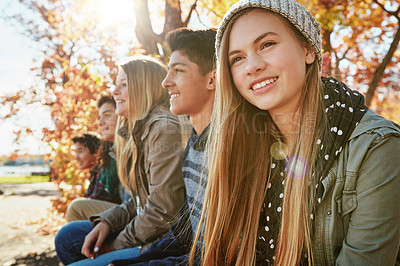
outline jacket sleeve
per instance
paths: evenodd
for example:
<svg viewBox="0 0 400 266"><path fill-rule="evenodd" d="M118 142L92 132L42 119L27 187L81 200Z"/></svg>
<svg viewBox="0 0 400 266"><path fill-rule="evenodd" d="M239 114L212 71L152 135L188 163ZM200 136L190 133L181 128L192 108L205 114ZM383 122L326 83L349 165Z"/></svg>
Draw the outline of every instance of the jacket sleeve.
<svg viewBox="0 0 400 266"><path fill-rule="evenodd" d="M128 201L121 204L122 205L112 207L112 208L101 213L90 217L90 221L95 225L99 222L102 221L106 222L110 227L112 233L114 234L118 233L125 228L125 227L136 215L136 204L132 197Z"/></svg>
<svg viewBox="0 0 400 266"><path fill-rule="evenodd" d="M166 234L170 226L176 218L179 210L183 204L184 200L184 184L182 174L182 145L180 129L177 123L164 119L154 123L150 129L148 135L144 141L146 173L149 186L149 191L144 208L119 234L112 244L113 248L118 249L142 245L152 242Z"/></svg>
<svg viewBox="0 0 400 266"><path fill-rule="evenodd" d="M400 146L400 136L392 134L388 136L378 135L372 132L364 137L370 138L374 135L372 143L371 141L365 156L360 166L356 186L356 195L354 199L356 202L356 207L352 212L349 221L347 234L343 242L342 248L336 261L336 265L394 265L399 248L400 232ZM362 153L363 146L357 152Z"/></svg>

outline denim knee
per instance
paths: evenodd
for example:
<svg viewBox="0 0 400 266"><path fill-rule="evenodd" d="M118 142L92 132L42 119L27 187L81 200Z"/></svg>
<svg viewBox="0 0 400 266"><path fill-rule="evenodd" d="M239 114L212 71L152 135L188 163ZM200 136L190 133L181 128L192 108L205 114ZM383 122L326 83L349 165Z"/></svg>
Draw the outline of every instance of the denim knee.
<svg viewBox="0 0 400 266"><path fill-rule="evenodd" d="M81 254L81 250L85 237L93 228L90 221L74 221L63 226L57 234L55 238L55 246L58 258L60 259L62 263L66 265L71 263L85 258L85 256Z"/></svg>

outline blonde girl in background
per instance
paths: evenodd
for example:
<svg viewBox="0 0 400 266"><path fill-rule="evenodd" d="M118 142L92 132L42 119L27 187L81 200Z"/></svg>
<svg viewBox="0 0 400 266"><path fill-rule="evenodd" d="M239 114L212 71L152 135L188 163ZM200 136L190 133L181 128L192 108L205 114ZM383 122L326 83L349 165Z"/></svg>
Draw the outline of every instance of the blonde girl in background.
<svg viewBox="0 0 400 266"><path fill-rule="evenodd" d="M191 259L200 255L204 265L394 265L399 248L400 230L400 164L400 129L398 125L381 117L365 106L363 96L356 91L352 91L343 83L332 78L321 78L320 74L322 61L319 23L306 9L294 0L243 0L233 5L225 15L218 29L216 44L217 54L217 85L215 103L208 146L209 156L209 177L202 217L202 225L197 233L197 240L203 239L202 254L196 253L196 247L192 248Z"/></svg>
<svg viewBox="0 0 400 266"><path fill-rule="evenodd" d="M57 255L64 264L75 262L74 265L107 265L114 260L139 255L140 250L157 240L167 233L184 201L184 185L181 166L183 151L181 129L178 118L169 112L169 97L168 93L161 84L167 73L166 67L160 62L148 56L134 56L122 63L120 67L113 96L116 102L116 112L119 116L117 126L118 135L115 140L118 175L122 184L133 196L130 200L99 214L90 217L90 221L82 221L70 223L59 232L56 238L56 245ZM136 203L136 195L139 200Z"/></svg>

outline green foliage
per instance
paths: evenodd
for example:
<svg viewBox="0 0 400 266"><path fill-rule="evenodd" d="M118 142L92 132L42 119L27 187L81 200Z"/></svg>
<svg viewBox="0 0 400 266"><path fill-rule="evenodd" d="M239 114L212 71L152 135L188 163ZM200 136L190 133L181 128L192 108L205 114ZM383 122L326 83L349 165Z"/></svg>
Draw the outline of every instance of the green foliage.
<svg viewBox="0 0 400 266"><path fill-rule="evenodd" d="M44 182L48 182L50 181L50 177L48 176L0 176L0 183L33 183Z"/></svg>

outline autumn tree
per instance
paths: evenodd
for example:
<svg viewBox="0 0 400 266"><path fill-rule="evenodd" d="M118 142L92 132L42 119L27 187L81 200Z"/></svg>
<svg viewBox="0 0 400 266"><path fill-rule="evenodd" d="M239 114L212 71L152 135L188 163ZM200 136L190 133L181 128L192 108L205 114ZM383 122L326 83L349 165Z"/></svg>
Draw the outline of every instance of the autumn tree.
<svg viewBox="0 0 400 266"><path fill-rule="evenodd" d="M400 90L399 81L400 66L399 65L400 58L400 54L398 50L400 39L400 3L397 1L397 8L395 2L385 1L381 2L377 0L375 0L372 2L379 6L379 8L383 14L383 16L387 18L384 23L380 24L382 27L378 28L383 32L383 25L390 32L389 39L391 36L391 42L386 54L382 59L378 60L378 65L369 84L368 90L366 94L366 100L367 104L370 104L374 96L379 83L383 81L385 87L393 86L394 84L396 90ZM380 40L384 41L384 38L380 36ZM395 79L391 79L394 75Z"/></svg>
<svg viewBox="0 0 400 266"><path fill-rule="evenodd" d="M400 60L398 48L400 37L400 22L399 18L400 6L399 2L395 0L388 1L380 0L302 0L301 2L311 10L321 24L323 51L328 53L332 58L332 63L327 73L344 81L366 94L366 105L370 105L376 90L383 91L392 90L399 91L399 66Z"/></svg>
<svg viewBox="0 0 400 266"><path fill-rule="evenodd" d="M84 15L84 2L75 1L26 1L20 0L21 5L26 7L26 12L19 14L15 14L12 18L17 27L21 27L23 31L41 50L42 56L37 63L37 67L32 69L45 86L36 85L20 91L13 95L2 98L2 103L10 107L10 111L5 118L17 115L22 106L39 102L49 108L55 127L43 129L43 141L48 144L52 151L46 156L50 161L52 179L57 183L65 182L72 185L72 189L65 191L62 199L56 202L56 207L63 212L68 202L75 197L83 193L81 185L87 176L79 170L71 155L72 137L81 131L97 131L97 119L96 96L99 92L109 88L116 73L114 48L119 45L112 35L102 31L97 25L96 20L91 17Z"/></svg>

